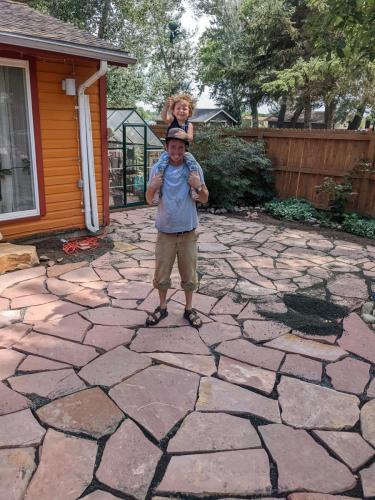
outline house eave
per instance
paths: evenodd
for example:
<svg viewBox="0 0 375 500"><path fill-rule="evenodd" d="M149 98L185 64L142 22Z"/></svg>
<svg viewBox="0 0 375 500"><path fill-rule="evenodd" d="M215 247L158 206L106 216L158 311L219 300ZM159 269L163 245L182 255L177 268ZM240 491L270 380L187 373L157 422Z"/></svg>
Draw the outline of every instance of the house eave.
<svg viewBox="0 0 375 500"><path fill-rule="evenodd" d="M135 64L137 60L133 57L124 52L102 48L88 46L74 43L35 37L0 31L0 43L21 47L25 47L40 50L67 54L69 55L98 60L106 60L108 63L116 65L116 64L123 65Z"/></svg>

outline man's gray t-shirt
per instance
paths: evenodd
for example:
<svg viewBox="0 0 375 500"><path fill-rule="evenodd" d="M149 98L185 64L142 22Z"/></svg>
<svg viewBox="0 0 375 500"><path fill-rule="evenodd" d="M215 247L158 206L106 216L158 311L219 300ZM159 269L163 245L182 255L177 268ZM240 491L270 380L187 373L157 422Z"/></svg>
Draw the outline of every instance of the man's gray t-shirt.
<svg viewBox="0 0 375 500"><path fill-rule="evenodd" d="M162 232L169 233L173 233L194 230L198 225L198 218L196 204L191 197L190 192L190 186L188 183L189 169L184 162L181 166L174 166L170 164L165 168L163 176L163 184L161 190L162 195L158 206L155 223L156 228ZM149 183L157 172L158 168L158 162L151 169ZM204 177L202 169L197 162L197 173L199 174L202 184L204 184Z"/></svg>

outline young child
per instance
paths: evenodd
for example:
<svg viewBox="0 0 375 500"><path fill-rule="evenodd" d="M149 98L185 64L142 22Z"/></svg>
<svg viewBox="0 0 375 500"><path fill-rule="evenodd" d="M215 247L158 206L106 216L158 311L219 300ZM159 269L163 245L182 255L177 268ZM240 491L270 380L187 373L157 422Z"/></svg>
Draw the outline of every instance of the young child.
<svg viewBox="0 0 375 500"><path fill-rule="evenodd" d="M179 94L179 95L168 98L163 108L161 115L163 120L168 123L167 136L169 131L172 129L182 129L176 136L185 141L187 146L193 141L193 125L189 120L193 113L194 105L192 98L187 94ZM185 162L188 168L190 173L197 172L197 164L193 156L187 152L184 157ZM169 157L167 152L164 152L160 158L161 161L158 169L158 173L163 174L168 165ZM160 201L160 190L156 191L152 201L153 205L158 205ZM192 187L190 193L193 200L197 199L199 195Z"/></svg>

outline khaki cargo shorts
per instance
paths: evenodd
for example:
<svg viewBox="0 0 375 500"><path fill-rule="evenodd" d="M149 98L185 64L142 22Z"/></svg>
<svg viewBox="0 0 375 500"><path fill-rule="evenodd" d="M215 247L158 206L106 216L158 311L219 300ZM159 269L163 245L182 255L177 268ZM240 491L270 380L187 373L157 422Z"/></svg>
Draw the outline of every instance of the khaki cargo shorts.
<svg viewBox="0 0 375 500"><path fill-rule="evenodd" d="M166 289L171 288L171 282L170 278L172 269L177 256L178 267L181 279L181 287L183 290L192 291L196 290L198 285L197 276L197 242L198 236L194 230L184 233L174 233L170 234L158 232L155 251L156 266L153 284L156 289Z"/></svg>

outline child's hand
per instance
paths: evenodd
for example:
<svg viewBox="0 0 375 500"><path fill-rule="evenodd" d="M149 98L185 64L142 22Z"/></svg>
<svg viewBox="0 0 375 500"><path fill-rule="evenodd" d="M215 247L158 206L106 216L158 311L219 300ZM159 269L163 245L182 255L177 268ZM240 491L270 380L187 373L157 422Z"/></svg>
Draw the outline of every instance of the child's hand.
<svg viewBox="0 0 375 500"><path fill-rule="evenodd" d="M169 109L172 109L173 103L173 99L171 96L167 98L167 102Z"/></svg>

